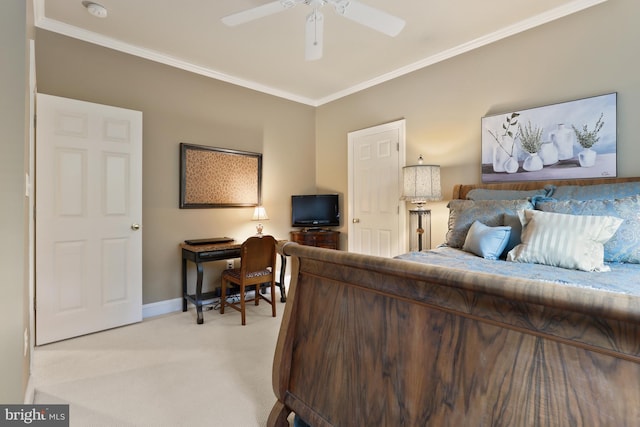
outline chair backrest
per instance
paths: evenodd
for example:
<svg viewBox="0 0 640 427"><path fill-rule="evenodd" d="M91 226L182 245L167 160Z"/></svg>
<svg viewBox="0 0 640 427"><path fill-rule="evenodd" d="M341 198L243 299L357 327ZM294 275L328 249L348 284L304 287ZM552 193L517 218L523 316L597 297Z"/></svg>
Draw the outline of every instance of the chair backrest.
<svg viewBox="0 0 640 427"><path fill-rule="evenodd" d="M241 246L241 275L243 277L252 272L256 272L271 268L272 273L275 269L276 257L276 241L274 237L269 235L263 235L261 236L254 236L247 239Z"/></svg>

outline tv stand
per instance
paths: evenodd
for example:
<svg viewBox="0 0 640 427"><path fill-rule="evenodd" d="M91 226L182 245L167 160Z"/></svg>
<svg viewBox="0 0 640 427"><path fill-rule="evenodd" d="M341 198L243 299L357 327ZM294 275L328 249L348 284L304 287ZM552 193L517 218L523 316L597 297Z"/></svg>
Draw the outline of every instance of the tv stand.
<svg viewBox="0 0 640 427"><path fill-rule="evenodd" d="M338 250L339 248L339 238L340 232L319 228L309 228L298 231L290 231L291 241L303 245L319 247Z"/></svg>

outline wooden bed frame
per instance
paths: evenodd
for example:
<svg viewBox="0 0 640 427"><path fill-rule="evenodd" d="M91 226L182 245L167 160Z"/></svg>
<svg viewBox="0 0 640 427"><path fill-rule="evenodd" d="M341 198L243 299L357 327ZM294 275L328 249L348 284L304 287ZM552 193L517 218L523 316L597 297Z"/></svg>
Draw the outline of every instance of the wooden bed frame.
<svg viewBox="0 0 640 427"><path fill-rule="evenodd" d="M481 273L472 278L442 267L280 242L279 251L292 257L292 279L273 364L273 386L277 400L268 419L268 426L287 426L292 410L312 426L633 426L640 424L640 301L637 297L516 278L507 283L499 276ZM586 180L586 184L640 180L632 179ZM455 196L471 189L488 186L456 186ZM514 189L513 184L489 188Z"/></svg>

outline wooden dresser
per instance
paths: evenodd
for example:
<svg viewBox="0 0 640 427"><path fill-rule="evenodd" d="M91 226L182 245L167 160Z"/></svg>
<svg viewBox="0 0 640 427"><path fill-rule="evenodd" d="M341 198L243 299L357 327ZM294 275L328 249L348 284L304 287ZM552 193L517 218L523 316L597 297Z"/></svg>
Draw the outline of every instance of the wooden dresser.
<svg viewBox="0 0 640 427"><path fill-rule="evenodd" d="M339 249L339 242L340 232L328 230L304 230L300 231L290 231L291 241L302 245L313 246L331 249Z"/></svg>

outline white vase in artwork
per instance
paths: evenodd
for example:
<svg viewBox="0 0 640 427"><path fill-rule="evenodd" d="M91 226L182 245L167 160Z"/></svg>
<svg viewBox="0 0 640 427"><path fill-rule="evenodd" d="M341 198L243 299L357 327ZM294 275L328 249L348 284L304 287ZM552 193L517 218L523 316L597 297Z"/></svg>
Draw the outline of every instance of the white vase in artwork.
<svg viewBox="0 0 640 427"><path fill-rule="evenodd" d="M493 155L492 159L494 172L502 172L513 173L517 172L518 167L518 163L514 155L515 147L512 139L503 138L502 146L496 144L493 149ZM507 150L511 150L511 156Z"/></svg>
<svg viewBox="0 0 640 427"><path fill-rule="evenodd" d="M505 172L510 173L516 173L518 170L519 166L518 162L514 156L511 156L505 161L504 166Z"/></svg>
<svg viewBox="0 0 640 427"><path fill-rule="evenodd" d="M594 166L596 159L597 153L593 150L589 148L584 148L578 155L578 159L581 167L590 167Z"/></svg>
<svg viewBox="0 0 640 427"><path fill-rule="evenodd" d="M549 138L551 142L555 145L558 153L558 160L564 160L571 159L574 155L573 153L574 137L575 136L573 130L565 127L564 124L558 124L556 129L551 131L549 134Z"/></svg>
<svg viewBox="0 0 640 427"><path fill-rule="evenodd" d="M538 153L530 153L524 161L523 164L523 169L527 171L537 171L543 169L543 162Z"/></svg>
<svg viewBox="0 0 640 427"><path fill-rule="evenodd" d="M550 141L542 143L539 153L539 155L542 160L544 166L550 165L554 164L558 162L558 151L554 143Z"/></svg>

